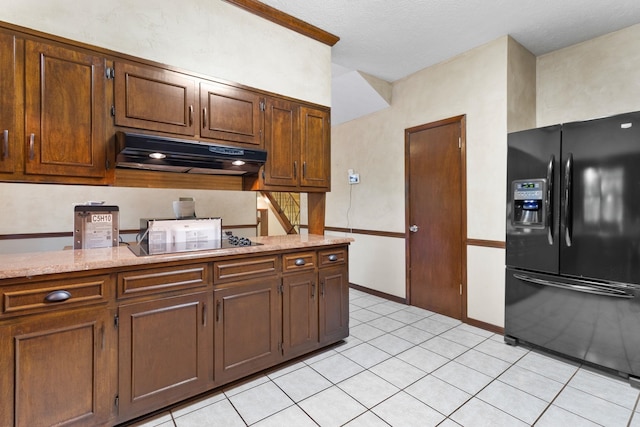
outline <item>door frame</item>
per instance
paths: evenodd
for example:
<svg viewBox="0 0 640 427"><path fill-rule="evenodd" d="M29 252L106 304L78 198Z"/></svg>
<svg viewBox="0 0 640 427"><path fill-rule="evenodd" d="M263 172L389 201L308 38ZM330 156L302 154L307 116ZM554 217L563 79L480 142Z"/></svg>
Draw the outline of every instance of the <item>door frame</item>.
<svg viewBox="0 0 640 427"><path fill-rule="evenodd" d="M459 123L460 127L460 158L461 190L460 194L461 214L461 246L462 250L460 255L462 291L461 300L462 305L461 310L461 322L467 322L467 238L467 193L466 170L466 115L461 115L405 129L405 241L405 253L406 301L410 306L411 302L411 283L410 246L409 242L410 238L410 217L411 201L409 196L410 192L410 172L409 139L411 134L417 132L446 125L453 123Z"/></svg>

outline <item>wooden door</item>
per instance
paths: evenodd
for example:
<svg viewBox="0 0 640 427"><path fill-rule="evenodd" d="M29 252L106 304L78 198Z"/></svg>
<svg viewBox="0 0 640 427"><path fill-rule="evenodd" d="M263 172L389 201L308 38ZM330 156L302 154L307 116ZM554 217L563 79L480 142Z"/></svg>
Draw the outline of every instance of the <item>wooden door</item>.
<svg viewBox="0 0 640 427"><path fill-rule="evenodd" d="M202 119L200 133L202 137L214 139L224 144L257 147L263 147L262 132L262 123L263 119L261 103L263 99L260 94L240 88L212 82L200 83L200 104Z"/></svg>
<svg viewBox="0 0 640 427"><path fill-rule="evenodd" d="M287 359L305 353L318 347L318 303L317 296L319 291L316 286L317 274L314 270L306 273L287 275L283 277L283 353Z"/></svg>
<svg viewBox="0 0 640 427"><path fill-rule="evenodd" d="M215 351L214 360L216 382L226 383L266 368L276 363L281 357L279 346L281 339L281 310L279 288L280 280L277 276L269 279L262 279L239 282L214 290L215 312Z"/></svg>
<svg viewBox="0 0 640 427"><path fill-rule="evenodd" d="M319 269L319 285L320 289L319 312L319 323L320 343L325 344L338 341L349 336L349 300L348 296L349 288L347 263L344 265Z"/></svg>
<svg viewBox="0 0 640 427"><path fill-rule="evenodd" d="M300 108L301 138L300 160L302 169L300 180L301 187L312 187L329 189L330 171L330 137L329 112L303 106Z"/></svg>
<svg viewBox="0 0 640 427"><path fill-rule="evenodd" d="M213 368L209 356L212 352L212 333L211 321L207 313L207 293L202 292L195 294L137 303L120 307L119 312L119 414L121 420L129 419L166 405L167 403L191 396L207 389Z"/></svg>
<svg viewBox="0 0 640 427"><path fill-rule="evenodd" d="M405 135L407 189L407 259L408 297L410 304L458 319L463 319L463 298L464 240L466 231L464 210L465 200L463 139L464 116L407 129Z"/></svg>
<svg viewBox="0 0 640 427"><path fill-rule="evenodd" d="M196 83L194 79L185 75L156 67L131 64L124 62L115 62L115 125L120 126L172 133L181 135L194 136L198 126L196 106Z"/></svg>
<svg viewBox="0 0 640 427"><path fill-rule="evenodd" d="M17 58L16 39L14 35L4 33L0 33L0 65L0 173L14 173L17 162L17 155L16 120L17 106L15 105L17 96L16 92L18 72L17 67Z"/></svg>
<svg viewBox="0 0 640 427"><path fill-rule="evenodd" d="M60 46L27 40L25 54L25 72L26 86L25 109L26 113L25 128L27 148L25 155L25 173L30 174L84 177L104 177L106 173L106 137L105 130L106 94L105 58Z"/></svg>
<svg viewBox="0 0 640 427"><path fill-rule="evenodd" d="M115 363L111 364L110 352L115 345L115 334L111 317L106 309L94 308L87 310L77 310L62 314L58 313L39 316L0 328L0 365L2 372L0 383L0 425L32 427L45 426L87 426L106 425L112 411L114 392L111 381L111 372L116 370Z"/></svg>
<svg viewBox="0 0 640 427"><path fill-rule="evenodd" d="M293 102L281 99L267 98L265 113L265 149L269 152L265 166L264 184L268 186L283 186L296 187L298 183L299 155L299 127L298 106Z"/></svg>

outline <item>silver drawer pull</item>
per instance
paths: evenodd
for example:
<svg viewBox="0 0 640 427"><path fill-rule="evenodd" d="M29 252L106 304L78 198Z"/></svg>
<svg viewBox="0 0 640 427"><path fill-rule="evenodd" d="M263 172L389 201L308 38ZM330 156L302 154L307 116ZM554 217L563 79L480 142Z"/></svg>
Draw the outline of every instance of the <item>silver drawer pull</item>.
<svg viewBox="0 0 640 427"><path fill-rule="evenodd" d="M63 290L56 290L58 291L53 291L48 294L44 298L46 302L51 302L53 303L66 301L71 298L71 293L67 291Z"/></svg>
<svg viewBox="0 0 640 427"><path fill-rule="evenodd" d="M2 157L7 159L9 150L8 144L9 136L8 134L9 132L8 130L4 130L3 133L3 148Z"/></svg>
<svg viewBox="0 0 640 427"><path fill-rule="evenodd" d="M328 259L329 261L334 262L338 260L338 256L334 254L330 255L329 254Z"/></svg>
<svg viewBox="0 0 640 427"><path fill-rule="evenodd" d="M299 258L295 260L295 265L298 266L304 266L306 263L304 259L303 258Z"/></svg>

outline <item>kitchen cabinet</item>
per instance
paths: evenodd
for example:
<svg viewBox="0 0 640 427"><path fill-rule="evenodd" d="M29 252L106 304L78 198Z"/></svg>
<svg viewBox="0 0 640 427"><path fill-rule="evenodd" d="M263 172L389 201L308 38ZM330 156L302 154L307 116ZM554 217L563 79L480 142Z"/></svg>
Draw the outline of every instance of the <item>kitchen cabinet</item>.
<svg viewBox="0 0 640 427"><path fill-rule="evenodd" d="M73 48L36 40L25 40L25 149L25 174L32 176L46 176L92 178L104 178L106 174L107 147L105 127L106 105L105 95L106 91L105 57Z"/></svg>
<svg viewBox="0 0 640 427"><path fill-rule="evenodd" d="M283 356L288 359L300 355L318 348L318 340L319 326L318 319L317 278L316 261L317 257L315 251L311 252L284 254L283 259L282 298L283 304L282 308L283 326Z"/></svg>
<svg viewBox="0 0 640 427"><path fill-rule="evenodd" d="M0 32L0 65L0 105L0 174L14 174L18 163L18 144L16 120L16 103L18 98L18 59L17 54L18 44L15 35L2 32Z"/></svg>
<svg viewBox="0 0 640 427"><path fill-rule="evenodd" d="M307 188L316 188L329 190L330 186L330 135L329 112L325 110L304 106L300 106L300 129L301 133L300 142L300 161L302 165L302 169L300 179L300 187Z"/></svg>
<svg viewBox="0 0 640 427"><path fill-rule="evenodd" d="M191 136L196 135L198 124L196 88L197 84L194 78L183 74L147 65L140 65L116 60L114 65L115 71L114 83L115 89L115 125L120 126Z"/></svg>
<svg viewBox="0 0 640 427"><path fill-rule="evenodd" d="M215 381L219 384L231 381L276 364L280 359L280 309L280 298L279 257L272 255L261 257L254 257L226 260L214 263L214 322L215 326L214 337L214 347Z"/></svg>
<svg viewBox="0 0 640 427"><path fill-rule="evenodd" d="M284 99L272 98L267 98L265 114L265 149L269 152L263 175L254 180L250 185L253 190L308 192L321 191L330 191L330 133L329 114L328 110L313 107Z"/></svg>
<svg viewBox="0 0 640 427"><path fill-rule="evenodd" d="M262 95L242 88L214 82L200 82L200 105L202 120L200 134L203 138L215 140L215 142L223 144L252 147L263 147L263 115L264 101Z"/></svg>
<svg viewBox="0 0 640 427"><path fill-rule="evenodd" d="M320 289L319 298L319 338L321 344L335 342L348 336L349 332L349 303L348 294L349 290L348 267L348 251L346 247L319 251L319 285Z"/></svg>
<svg viewBox="0 0 640 427"><path fill-rule="evenodd" d="M23 280L5 282L0 287L1 297L4 302L0 322L0 426L92 426L106 424L114 411L115 382L113 378L116 368L115 349L117 336L113 326L113 310L108 307L111 281L109 275L37 281Z"/></svg>
<svg viewBox="0 0 640 427"><path fill-rule="evenodd" d="M113 248L118 254L115 261L110 250L102 266L99 253L91 254L91 264L97 272L76 271L39 276L0 279L0 407L0 426L99 425L112 426L158 410L336 342L348 336L348 279L347 246L339 244L309 246L321 236L306 236L302 245L288 246L289 236L278 236L276 243L237 249L257 252L215 256L208 253L188 259L177 258L162 262L153 257L132 258L127 248ZM87 268L78 258L87 255L81 250L72 257L73 268ZM37 271L43 260L36 260L29 271Z"/></svg>
<svg viewBox="0 0 640 427"><path fill-rule="evenodd" d="M215 370L215 382L226 383L274 365L280 360L280 309L279 280L276 276L270 278L249 280L230 284L214 290L215 312L215 352L214 356Z"/></svg>
<svg viewBox="0 0 640 427"><path fill-rule="evenodd" d="M211 320L207 309L210 305L210 292L199 293L170 297L123 305L118 309L119 325L119 418L126 419L147 413L170 402L178 401L206 390L209 386L212 369L209 356L212 351L212 343Z"/></svg>

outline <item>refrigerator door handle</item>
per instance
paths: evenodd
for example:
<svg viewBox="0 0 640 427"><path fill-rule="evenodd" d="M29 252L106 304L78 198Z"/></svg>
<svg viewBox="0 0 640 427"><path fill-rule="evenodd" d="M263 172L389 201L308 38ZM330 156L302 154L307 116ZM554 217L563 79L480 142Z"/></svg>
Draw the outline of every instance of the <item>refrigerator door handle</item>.
<svg viewBox="0 0 640 427"><path fill-rule="evenodd" d="M514 278L531 283L574 291L592 294L596 295L605 296L628 299L634 298L634 295L621 289L606 289L585 285L574 284L557 282L528 276L520 274L514 274Z"/></svg>
<svg viewBox="0 0 640 427"><path fill-rule="evenodd" d="M570 152L566 162L565 172L564 211L565 241L567 247L572 246L572 207L571 203L572 189L572 170L573 160L572 155Z"/></svg>
<svg viewBox="0 0 640 427"><path fill-rule="evenodd" d="M547 224L547 236L549 245L553 246L554 242L553 227L554 227L553 220L553 208L554 174L554 170L555 156L551 155L548 165L547 170L547 187L546 202L547 216L546 220Z"/></svg>

